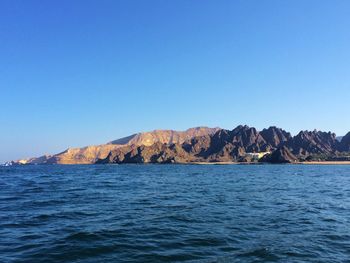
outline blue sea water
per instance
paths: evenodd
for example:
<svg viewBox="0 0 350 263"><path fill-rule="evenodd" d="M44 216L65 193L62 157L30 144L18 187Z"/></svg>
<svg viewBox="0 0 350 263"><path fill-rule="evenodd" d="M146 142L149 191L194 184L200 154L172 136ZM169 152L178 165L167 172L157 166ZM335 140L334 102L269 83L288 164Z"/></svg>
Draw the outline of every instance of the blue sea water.
<svg viewBox="0 0 350 263"><path fill-rule="evenodd" d="M71 166L54 165L50 166L34 166L0 167L0 262L216 262L350 262L350 166L284 165L102 165Z"/></svg>

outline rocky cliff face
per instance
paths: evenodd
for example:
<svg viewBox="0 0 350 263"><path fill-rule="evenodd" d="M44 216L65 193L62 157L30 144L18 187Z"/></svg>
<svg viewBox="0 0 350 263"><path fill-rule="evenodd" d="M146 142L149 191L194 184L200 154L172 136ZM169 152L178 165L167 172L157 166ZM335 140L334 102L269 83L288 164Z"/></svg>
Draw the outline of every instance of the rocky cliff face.
<svg viewBox="0 0 350 263"><path fill-rule="evenodd" d="M106 144L106 145L89 146L81 148L71 148L61 153L52 156L46 160L46 164L90 164L94 162L99 159L106 158L110 152L117 149L121 147L121 145Z"/></svg>
<svg viewBox="0 0 350 263"><path fill-rule="evenodd" d="M274 163L292 163L298 160L318 159L328 157L337 157L339 153L350 152L350 133L343 137L341 141L337 140L335 134L330 132L312 131L302 131L294 137L282 129L273 126L259 132L253 127L239 125L232 130L202 127L189 129L185 131L159 130L132 135L103 145L69 149L59 154L24 160L16 163L27 164L80 164L103 163L177 163L200 162L252 162L257 160Z"/></svg>
<svg viewBox="0 0 350 263"><path fill-rule="evenodd" d="M297 135L287 141L285 145L292 150L293 154L300 156L307 156L311 154L334 154L339 147L339 143L334 133L317 131L302 131Z"/></svg>
<svg viewBox="0 0 350 263"><path fill-rule="evenodd" d="M346 152L350 152L350 132L348 133L343 137L342 138L339 144L339 150L342 151Z"/></svg>
<svg viewBox="0 0 350 263"><path fill-rule="evenodd" d="M246 126L239 126L232 130L233 131L223 129L218 131L211 136L209 135L205 137L196 137L191 140L184 143L184 148L193 155L208 161L236 161L248 152L256 152L265 151L270 148L264 139L255 128L253 128Z"/></svg>
<svg viewBox="0 0 350 263"><path fill-rule="evenodd" d="M98 160L97 163L184 163L188 162L195 161L195 157L194 157L184 150L184 148L179 144L164 144L160 142L157 142L149 146L144 145L140 146L124 147L118 149L114 151L111 151L107 158Z"/></svg>
<svg viewBox="0 0 350 263"><path fill-rule="evenodd" d="M100 160L100 162L110 162L120 163L141 162L164 163L174 162L178 163L187 162L249 162L254 160L256 155L260 156L260 153L269 152L260 161L275 163L294 163L300 160L304 160L311 156L320 154L327 155L335 155L339 148L340 143L336 139L335 134L329 132L311 131L303 131L293 137L287 132L282 129L275 127L271 127L258 132L255 128L241 125L232 130L219 129L213 134L208 134L201 136L196 136L181 143L176 143L166 144L156 143L149 146L145 145L131 150L126 154L121 154L120 151L112 151L110 155L118 157L106 158L109 160ZM344 137L344 144L350 146L350 135ZM343 149L347 149L345 145Z"/></svg>
<svg viewBox="0 0 350 263"><path fill-rule="evenodd" d="M274 148L276 148L280 146L285 143L292 138L291 134L282 129L278 128L274 126L272 126L267 129L263 129L260 133L262 137L263 137L267 144Z"/></svg>
<svg viewBox="0 0 350 263"><path fill-rule="evenodd" d="M184 131L162 130L157 130L150 132L139 133L104 144L100 145L83 147L84 148L72 148L68 149L63 152L50 156L44 156L37 158L32 158L15 162L15 164L92 164L99 160L107 158L112 151L119 152L126 152L139 146L150 146L157 143L165 144L181 144L185 141L197 136L211 135L220 129L218 128L196 127ZM123 148L120 151L119 148Z"/></svg>
<svg viewBox="0 0 350 263"><path fill-rule="evenodd" d="M271 153L266 155L260 159L260 162L277 163L294 163L298 161L298 158L294 155L292 153L286 146L282 146L280 147Z"/></svg>
<svg viewBox="0 0 350 263"><path fill-rule="evenodd" d="M131 136L116 140L111 142L110 144L121 144L141 146L142 145L149 146L154 144L158 142L168 144L181 144L190 139L196 137L200 136L211 135L220 129L219 128L195 127L196 128L191 128L185 131L163 130L156 130L149 132L145 132L132 135Z"/></svg>

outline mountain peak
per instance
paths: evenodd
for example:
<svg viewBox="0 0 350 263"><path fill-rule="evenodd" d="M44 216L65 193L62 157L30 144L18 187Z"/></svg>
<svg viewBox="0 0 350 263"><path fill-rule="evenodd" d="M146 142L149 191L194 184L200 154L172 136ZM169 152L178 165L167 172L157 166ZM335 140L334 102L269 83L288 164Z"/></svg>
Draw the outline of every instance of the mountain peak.
<svg viewBox="0 0 350 263"><path fill-rule="evenodd" d="M335 133L318 131L301 131L293 138L289 132L275 126L271 126L261 131L247 125L240 125L232 130L204 127L193 127L184 131L166 130L156 130L138 133L112 141L107 144L88 146L81 148L70 148L58 154L27 159L14 162L14 164L88 164L97 163L160 162L189 162L198 161L205 162L222 161L226 162L233 161L249 161L254 156L266 156L265 160L273 162L293 162L315 156L336 156L340 152L350 152L350 132L344 136L340 143L336 138Z"/></svg>

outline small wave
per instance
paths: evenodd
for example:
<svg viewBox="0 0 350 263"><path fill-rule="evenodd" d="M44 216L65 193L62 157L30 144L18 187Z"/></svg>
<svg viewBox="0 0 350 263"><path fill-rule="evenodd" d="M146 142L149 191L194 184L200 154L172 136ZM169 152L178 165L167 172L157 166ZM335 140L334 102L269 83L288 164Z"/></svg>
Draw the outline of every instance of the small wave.
<svg viewBox="0 0 350 263"><path fill-rule="evenodd" d="M267 248L263 247L262 248L258 248L242 253L237 256L239 257L258 258L263 260L276 261L280 259L280 257L272 251Z"/></svg>

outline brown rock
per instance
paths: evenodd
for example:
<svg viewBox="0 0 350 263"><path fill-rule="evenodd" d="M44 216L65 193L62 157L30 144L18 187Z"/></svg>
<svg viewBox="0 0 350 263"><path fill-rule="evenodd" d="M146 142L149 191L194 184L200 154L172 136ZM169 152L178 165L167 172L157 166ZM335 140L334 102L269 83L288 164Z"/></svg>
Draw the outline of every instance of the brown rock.
<svg viewBox="0 0 350 263"><path fill-rule="evenodd" d="M292 154L290 150L286 147L284 146L280 148L279 148L270 154L266 155L261 159L260 158L260 162L279 163L293 163L298 161L298 158Z"/></svg>

